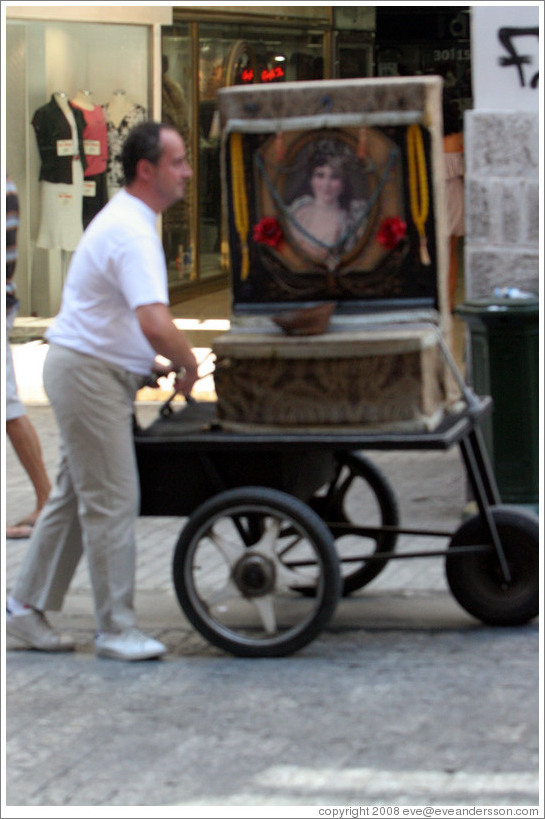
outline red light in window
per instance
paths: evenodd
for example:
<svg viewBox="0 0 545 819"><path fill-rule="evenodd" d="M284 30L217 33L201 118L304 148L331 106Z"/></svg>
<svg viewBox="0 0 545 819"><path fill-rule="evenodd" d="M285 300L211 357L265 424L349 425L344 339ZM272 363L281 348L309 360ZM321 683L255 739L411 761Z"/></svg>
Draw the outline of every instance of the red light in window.
<svg viewBox="0 0 545 819"><path fill-rule="evenodd" d="M264 69L261 73L261 82L268 82L273 81L280 78L284 76L284 70L279 66L269 69Z"/></svg>
<svg viewBox="0 0 545 819"><path fill-rule="evenodd" d="M254 73L252 69L250 68L246 68L242 70L241 74L241 78L242 82L245 82L250 83L253 81L254 77Z"/></svg>

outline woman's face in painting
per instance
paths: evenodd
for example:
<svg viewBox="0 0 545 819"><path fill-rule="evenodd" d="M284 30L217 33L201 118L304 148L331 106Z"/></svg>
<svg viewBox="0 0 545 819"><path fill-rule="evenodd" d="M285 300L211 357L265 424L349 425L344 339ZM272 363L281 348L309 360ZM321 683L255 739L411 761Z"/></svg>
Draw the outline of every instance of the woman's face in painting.
<svg viewBox="0 0 545 819"><path fill-rule="evenodd" d="M310 182L312 193L316 201L321 204L328 205L332 205L337 204L342 193L344 187L342 178L340 173L337 169L326 163L315 168L312 174Z"/></svg>

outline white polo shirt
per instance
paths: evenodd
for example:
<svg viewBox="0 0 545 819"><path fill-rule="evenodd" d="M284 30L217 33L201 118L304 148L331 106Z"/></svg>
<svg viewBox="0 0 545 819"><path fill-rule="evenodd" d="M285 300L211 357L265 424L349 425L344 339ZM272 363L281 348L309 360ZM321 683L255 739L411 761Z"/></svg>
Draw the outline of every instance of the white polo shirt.
<svg viewBox="0 0 545 819"><path fill-rule="evenodd" d="M53 324L45 334L48 341L109 362L134 373L145 375L151 371L156 354L142 332L135 313L136 307L154 303L169 304L167 272L164 253L157 229L157 214L141 200L131 195L123 189L98 213L86 230L72 258L64 289L60 311Z"/></svg>

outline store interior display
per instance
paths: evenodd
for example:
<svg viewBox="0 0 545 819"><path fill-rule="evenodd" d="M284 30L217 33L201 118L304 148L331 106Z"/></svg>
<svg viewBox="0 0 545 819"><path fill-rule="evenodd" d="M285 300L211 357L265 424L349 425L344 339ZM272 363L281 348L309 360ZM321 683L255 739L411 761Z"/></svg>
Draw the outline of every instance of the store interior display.
<svg viewBox="0 0 545 819"><path fill-rule="evenodd" d="M151 8L143 15L151 24L109 23L111 15L107 8L100 23L60 19L41 19L12 19L6 23L6 52L11 78L6 91L6 121L10 123L6 136L5 152L21 192L22 225L20 244L25 273L21 278L22 311L28 315L53 316L58 311L70 256L87 226L123 183L120 156L125 134L132 123L152 116L154 95L151 64L154 45L149 32L155 13ZM109 173L115 186L108 187Z"/></svg>
<svg viewBox="0 0 545 819"><path fill-rule="evenodd" d="M48 103L37 109L32 120L42 164L40 171L41 203L41 218L36 247L74 251L84 230L96 214L123 185L122 148L127 135L134 125L147 120L146 108L133 100L123 89L114 91L109 101L102 105L94 104L92 91L80 89L71 99L66 91L55 92Z"/></svg>

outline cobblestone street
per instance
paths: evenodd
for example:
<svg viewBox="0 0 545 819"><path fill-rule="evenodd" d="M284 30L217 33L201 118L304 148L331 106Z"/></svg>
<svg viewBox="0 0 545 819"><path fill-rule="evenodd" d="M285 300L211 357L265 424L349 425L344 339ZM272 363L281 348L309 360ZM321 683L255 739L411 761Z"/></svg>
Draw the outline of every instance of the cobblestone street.
<svg viewBox="0 0 545 819"><path fill-rule="evenodd" d="M7 805L40 806L94 806L93 815L112 816L115 806L176 806L176 815L196 815L197 806L208 815L219 815L230 806L252 807L249 816L273 806L306 806L316 816L318 806L486 805L515 806L539 804L539 709L538 626L535 622L521 628L486 628L465 613L448 593L442 559L393 560L366 589L340 602L330 626L300 653L280 659L240 660L209 645L185 620L172 590L170 555L184 520L168 518L140 518L138 522L138 624L168 644L169 655L157 663L125 664L94 658L91 592L84 563L79 568L63 611L51 619L75 636L78 650L71 656L10 653L7 658L6 786ZM457 450L442 453L372 453L373 460L383 469L395 490L404 526L457 528L465 503L465 478ZM28 482L12 451L7 449L7 508L10 519L24 513L32 502ZM42 405L28 408L44 447L47 464L53 475L57 449L56 430L49 407ZM7 541L6 576L9 589L27 542ZM415 535L400 538L399 549L420 549L423 540ZM137 408L143 424L155 417L157 404Z"/></svg>

